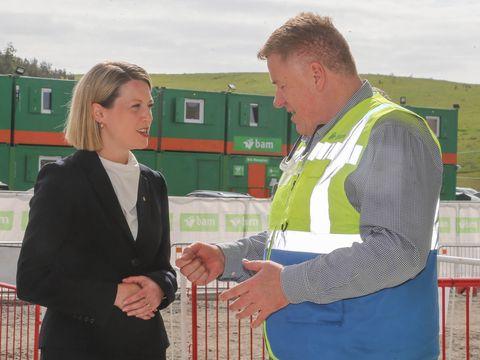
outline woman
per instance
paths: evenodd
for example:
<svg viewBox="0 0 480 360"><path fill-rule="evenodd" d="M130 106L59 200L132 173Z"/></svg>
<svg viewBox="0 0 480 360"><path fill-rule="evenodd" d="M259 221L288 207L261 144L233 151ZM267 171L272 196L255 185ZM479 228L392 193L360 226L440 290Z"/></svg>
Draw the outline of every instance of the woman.
<svg viewBox="0 0 480 360"><path fill-rule="evenodd" d="M152 104L150 79L146 71L136 65L120 62L104 62L93 67L76 85L66 126L66 140L78 150L74 154L56 163L41 168L30 205L30 216L18 264L17 277L17 292L21 299L47 307L40 335L40 345L43 360L142 359L165 359L165 351L169 344L159 309L165 308L173 301L177 286L175 273L170 264L169 218L167 190L164 178L159 174L138 163L130 150L144 148L148 145L149 130L152 120L151 110Z"/></svg>

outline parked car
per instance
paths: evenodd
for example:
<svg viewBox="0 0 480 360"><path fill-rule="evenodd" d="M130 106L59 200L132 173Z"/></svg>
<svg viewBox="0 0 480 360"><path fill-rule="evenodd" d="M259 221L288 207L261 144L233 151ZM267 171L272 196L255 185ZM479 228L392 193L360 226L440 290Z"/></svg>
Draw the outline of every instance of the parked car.
<svg viewBox="0 0 480 360"><path fill-rule="evenodd" d="M209 190L196 190L194 191L189 193L185 196L194 197L215 198L251 198L253 197L249 194L232 192L223 191Z"/></svg>
<svg viewBox="0 0 480 360"><path fill-rule="evenodd" d="M456 197L455 195L456 200L473 201L480 201L480 193L479 191L472 188L458 187L456 189Z"/></svg>

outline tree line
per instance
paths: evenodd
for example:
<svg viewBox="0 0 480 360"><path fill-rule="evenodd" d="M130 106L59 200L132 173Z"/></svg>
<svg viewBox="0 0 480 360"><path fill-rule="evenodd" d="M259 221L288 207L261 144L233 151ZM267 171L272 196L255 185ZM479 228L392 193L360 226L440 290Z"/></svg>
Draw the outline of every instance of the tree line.
<svg viewBox="0 0 480 360"><path fill-rule="evenodd" d="M8 43L4 50L0 50L0 74L14 74L17 68L20 67L24 69L23 75L27 76L63 79L74 79L74 74L68 72L64 69L53 68L51 64L45 61L40 61L36 58L27 59L27 58L22 59L16 55L17 50L12 43Z"/></svg>

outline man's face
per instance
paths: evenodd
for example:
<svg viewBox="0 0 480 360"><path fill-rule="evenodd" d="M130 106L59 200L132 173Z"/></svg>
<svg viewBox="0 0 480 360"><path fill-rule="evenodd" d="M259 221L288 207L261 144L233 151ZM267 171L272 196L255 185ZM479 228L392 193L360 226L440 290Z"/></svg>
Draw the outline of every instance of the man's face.
<svg viewBox="0 0 480 360"><path fill-rule="evenodd" d="M302 135L312 135L321 119L321 106L319 106L320 98L316 86L315 78L307 61L298 56L292 55L284 61L280 55L272 54L267 58L267 63L272 83L276 86L274 106L278 108L285 108L288 112L292 113L292 121L295 123L297 132Z"/></svg>

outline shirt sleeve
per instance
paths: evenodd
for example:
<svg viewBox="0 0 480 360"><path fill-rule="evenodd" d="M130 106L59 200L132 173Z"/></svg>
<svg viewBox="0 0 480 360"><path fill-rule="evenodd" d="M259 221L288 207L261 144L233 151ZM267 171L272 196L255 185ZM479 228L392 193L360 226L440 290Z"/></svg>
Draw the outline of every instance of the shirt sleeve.
<svg viewBox="0 0 480 360"><path fill-rule="evenodd" d="M233 242L216 244L222 251L225 257L225 267L223 273L218 280L229 281L231 280L240 282L245 280L252 276L253 274L243 268L242 259L255 260L262 260L268 236L268 232L267 231Z"/></svg>
<svg viewBox="0 0 480 360"><path fill-rule="evenodd" d="M360 234L363 241L347 248L341 248L303 263L287 266L283 269L281 277L283 290L291 303L310 301L317 303L329 303L334 301L366 295L382 289L398 285L414 277L424 268L431 246L433 224L441 186L442 166L440 152L424 123L409 115L398 115L398 117L386 119L376 124L372 131L368 144L357 168L346 180L345 189L350 202L360 213Z"/></svg>

